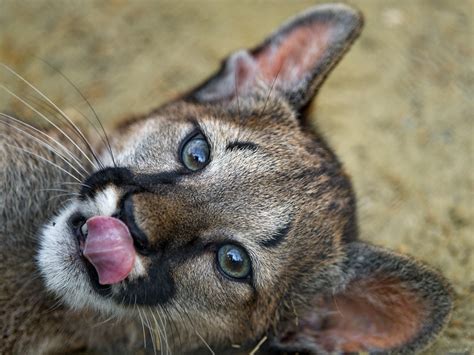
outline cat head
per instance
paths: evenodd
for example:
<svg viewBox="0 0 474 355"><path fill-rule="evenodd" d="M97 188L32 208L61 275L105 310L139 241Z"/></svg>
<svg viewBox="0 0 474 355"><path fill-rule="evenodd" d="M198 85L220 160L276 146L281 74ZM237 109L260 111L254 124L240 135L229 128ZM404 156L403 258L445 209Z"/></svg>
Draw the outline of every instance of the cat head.
<svg viewBox="0 0 474 355"><path fill-rule="evenodd" d="M349 178L337 158L319 134L310 130L306 114L312 99L328 74L359 34L362 24L361 14L345 5L324 5L312 8L287 22L258 46L250 50L240 50L229 56L215 75L179 98L142 117L122 123L109 138L113 157L103 148L104 166L97 169L85 180L77 198L62 210L42 231L38 262L47 287L74 308L94 308L104 313L137 315L155 321L163 337L166 329L171 346L191 350L205 343L228 349L233 344L252 346L265 336L267 351L340 351L412 349L425 345L441 328L450 310L449 292L443 279L431 270L412 260L357 241L356 204Z"/></svg>

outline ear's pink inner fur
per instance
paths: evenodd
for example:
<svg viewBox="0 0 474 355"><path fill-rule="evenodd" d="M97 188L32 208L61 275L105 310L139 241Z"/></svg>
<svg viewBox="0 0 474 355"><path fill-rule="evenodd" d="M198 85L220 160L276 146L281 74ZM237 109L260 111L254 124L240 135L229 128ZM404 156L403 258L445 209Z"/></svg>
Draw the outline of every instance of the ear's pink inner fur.
<svg viewBox="0 0 474 355"><path fill-rule="evenodd" d="M351 283L343 293L335 295L325 303L318 306L328 314L324 329L314 335L326 349L341 349L346 352L370 351L374 349L385 350L400 346L412 339L420 330L426 317L426 305L417 294L409 289L398 279L385 275L377 274L366 278L362 277Z"/></svg>
<svg viewBox="0 0 474 355"><path fill-rule="evenodd" d="M256 56L262 77L266 82L270 83L275 79L283 85L293 85L304 78L318 63L326 52L330 38L331 26L327 24L320 24L316 23L308 26L297 27L288 34L284 39L266 47L259 53Z"/></svg>

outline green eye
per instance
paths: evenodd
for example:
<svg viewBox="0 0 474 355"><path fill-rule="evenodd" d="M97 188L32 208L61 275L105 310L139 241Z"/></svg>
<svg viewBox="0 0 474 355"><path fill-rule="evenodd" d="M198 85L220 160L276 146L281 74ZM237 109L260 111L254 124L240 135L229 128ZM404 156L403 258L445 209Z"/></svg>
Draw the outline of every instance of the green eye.
<svg viewBox="0 0 474 355"><path fill-rule="evenodd" d="M201 169L206 166L209 161L210 155L210 149L208 144L206 140L202 134L197 134L188 140L183 146L181 150L181 160L184 166L188 169L192 171L196 171Z"/></svg>
<svg viewBox="0 0 474 355"><path fill-rule="evenodd" d="M224 274L232 278L238 279L242 279L246 278L250 275L251 269L251 264L250 259L246 251L242 247L235 245L231 244L227 244L220 247L217 253L217 260L219 268Z"/></svg>

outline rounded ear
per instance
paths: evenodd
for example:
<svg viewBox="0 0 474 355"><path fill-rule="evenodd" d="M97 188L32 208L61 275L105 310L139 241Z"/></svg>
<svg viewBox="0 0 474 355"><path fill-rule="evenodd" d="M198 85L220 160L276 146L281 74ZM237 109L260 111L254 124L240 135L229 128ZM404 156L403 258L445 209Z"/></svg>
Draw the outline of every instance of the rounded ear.
<svg viewBox="0 0 474 355"><path fill-rule="evenodd" d="M213 102L232 99L237 96L251 95L257 87L262 85L279 93L298 111L307 105L330 71L342 57L359 34L363 23L361 13L345 5L338 4L316 6L296 16L280 27L261 44L254 49L237 51L228 57L223 63L219 71L209 79L184 96L186 100L201 102Z"/></svg>
<svg viewBox="0 0 474 355"><path fill-rule="evenodd" d="M338 352L394 352L410 353L423 348L439 334L448 320L452 307L450 287L443 277L423 264L408 257L399 255L389 251L363 243L349 243L345 268L345 280L340 290L330 294L316 295L307 301L308 308L297 318L280 325L279 330L269 345L271 352L308 352L313 353Z"/></svg>

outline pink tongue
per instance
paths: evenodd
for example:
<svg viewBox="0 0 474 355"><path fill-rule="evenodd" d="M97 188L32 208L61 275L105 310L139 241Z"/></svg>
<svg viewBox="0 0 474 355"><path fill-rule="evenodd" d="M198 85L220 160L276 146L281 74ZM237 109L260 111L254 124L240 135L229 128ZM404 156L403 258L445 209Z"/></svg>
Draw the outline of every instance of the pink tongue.
<svg viewBox="0 0 474 355"><path fill-rule="evenodd" d="M99 283L103 285L116 283L125 279L131 271L135 260L135 252L131 235L127 226L120 220L112 217L102 216L96 216L86 220L88 232L83 253L84 257L93 265L97 272L99 277Z"/></svg>

